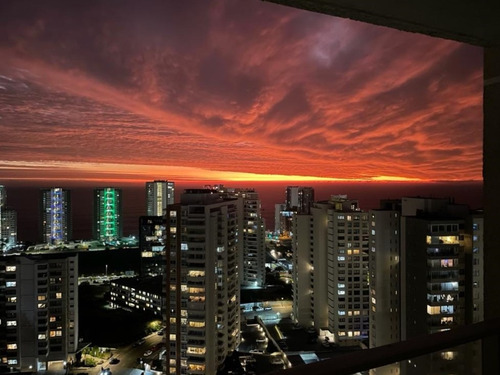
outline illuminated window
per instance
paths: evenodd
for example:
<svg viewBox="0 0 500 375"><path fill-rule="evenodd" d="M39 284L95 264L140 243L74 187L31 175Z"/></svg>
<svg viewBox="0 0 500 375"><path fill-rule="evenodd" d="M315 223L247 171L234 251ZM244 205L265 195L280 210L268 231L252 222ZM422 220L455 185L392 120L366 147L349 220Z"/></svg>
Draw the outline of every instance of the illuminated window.
<svg viewBox="0 0 500 375"><path fill-rule="evenodd" d="M16 281L7 281L6 283L6 287L16 287Z"/></svg>
<svg viewBox="0 0 500 375"><path fill-rule="evenodd" d="M440 314L440 307L438 306L429 306L428 304L427 308L427 312L429 315L433 315Z"/></svg>
<svg viewBox="0 0 500 375"><path fill-rule="evenodd" d="M61 292L57 292L56 295L56 299L61 299L62 297L62 293Z"/></svg>
<svg viewBox="0 0 500 375"><path fill-rule="evenodd" d="M201 327L205 327L205 322L196 322L190 321L189 324L190 327L201 328Z"/></svg>
<svg viewBox="0 0 500 375"><path fill-rule="evenodd" d="M46 304L44 303L39 303L38 306L39 309L42 309L46 308Z"/></svg>
<svg viewBox="0 0 500 375"><path fill-rule="evenodd" d="M205 354L206 350L206 348L204 347L200 348L196 347L188 347L187 349L187 353L190 354L197 354L201 355Z"/></svg>
<svg viewBox="0 0 500 375"><path fill-rule="evenodd" d="M456 358L457 357L457 353L452 351L448 351L446 352L442 352L441 354L441 358L445 360L452 360Z"/></svg>
<svg viewBox="0 0 500 375"><path fill-rule="evenodd" d="M46 300L46 296L44 295L39 295L38 297L38 301L44 301Z"/></svg>
<svg viewBox="0 0 500 375"><path fill-rule="evenodd" d="M6 326L17 326L17 321L15 320L8 320L6 324L8 325Z"/></svg>
<svg viewBox="0 0 500 375"><path fill-rule="evenodd" d="M15 272L16 270L16 266L6 266L6 272Z"/></svg>
<svg viewBox="0 0 500 375"><path fill-rule="evenodd" d="M11 343L13 344L7 344L7 350L17 350L17 344L15 343Z"/></svg>
<svg viewBox="0 0 500 375"><path fill-rule="evenodd" d="M38 334L38 339L41 340L46 340L46 334Z"/></svg>
<svg viewBox="0 0 500 375"><path fill-rule="evenodd" d="M10 365L17 365L18 363L17 359L8 359L7 364Z"/></svg>
<svg viewBox="0 0 500 375"><path fill-rule="evenodd" d="M17 302L17 297L15 296L11 296L13 297L8 297L7 300L8 302L13 303Z"/></svg>
<svg viewBox="0 0 500 375"><path fill-rule="evenodd" d="M51 321L49 322L55 322L56 321L56 317L54 316L50 316L49 320Z"/></svg>

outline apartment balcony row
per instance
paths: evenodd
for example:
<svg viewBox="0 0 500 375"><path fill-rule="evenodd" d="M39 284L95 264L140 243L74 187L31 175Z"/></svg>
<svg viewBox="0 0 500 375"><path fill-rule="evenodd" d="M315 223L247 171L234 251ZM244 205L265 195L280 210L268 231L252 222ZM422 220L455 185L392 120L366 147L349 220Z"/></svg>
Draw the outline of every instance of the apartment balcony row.
<svg viewBox="0 0 500 375"><path fill-rule="evenodd" d="M465 326L459 326L451 330L447 330L428 335L423 335L401 342L369 349L352 352L329 359L305 365L296 366L289 369L277 371L272 375L300 375L307 373L318 375L351 375L371 370L399 362L409 363L415 358L439 352L450 353L452 349L464 344L474 343L480 341L483 348L489 348L490 357L483 354L482 362L483 374L498 374L500 370L500 319L497 318Z"/></svg>

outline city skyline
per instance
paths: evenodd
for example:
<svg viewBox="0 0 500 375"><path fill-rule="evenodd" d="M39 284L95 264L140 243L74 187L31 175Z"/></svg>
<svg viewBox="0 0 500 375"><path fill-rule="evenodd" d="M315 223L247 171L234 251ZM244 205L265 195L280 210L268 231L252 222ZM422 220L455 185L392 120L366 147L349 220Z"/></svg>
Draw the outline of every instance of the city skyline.
<svg viewBox="0 0 500 375"><path fill-rule="evenodd" d="M145 181L163 176L173 180L278 180L282 181L333 180L400 180L419 181L438 180L457 181L482 179L482 50L476 47L259 2L192 2L185 4L151 2L142 7L133 2L124 2L118 7L102 2L65 4L57 1L42 4L9 1L1 3L0 84L0 130L9 136L1 142L0 176L2 183L44 181Z"/></svg>

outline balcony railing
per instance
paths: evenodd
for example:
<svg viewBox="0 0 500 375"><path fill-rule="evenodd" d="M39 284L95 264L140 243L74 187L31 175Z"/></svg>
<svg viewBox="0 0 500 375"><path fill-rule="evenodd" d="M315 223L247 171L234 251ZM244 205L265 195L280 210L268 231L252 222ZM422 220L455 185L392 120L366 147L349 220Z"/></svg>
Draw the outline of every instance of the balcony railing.
<svg viewBox="0 0 500 375"><path fill-rule="evenodd" d="M487 356L483 353L483 374L497 374L500 367L500 319L493 319L470 325L460 326L451 330L430 335L423 335L397 343L359 351L352 352L329 359L305 365L300 365L289 369L272 372L277 375L300 375L308 373L319 375L350 375L402 361L444 350L479 340L483 340L483 348L487 348L488 352Z"/></svg>

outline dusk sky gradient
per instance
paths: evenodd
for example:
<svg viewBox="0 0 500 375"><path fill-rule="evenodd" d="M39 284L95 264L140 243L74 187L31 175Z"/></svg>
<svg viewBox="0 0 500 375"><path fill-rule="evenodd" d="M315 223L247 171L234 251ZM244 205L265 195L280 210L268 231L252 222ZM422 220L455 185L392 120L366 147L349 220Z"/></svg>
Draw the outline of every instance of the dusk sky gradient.
<svg viewBox="0 0 500 375"><path fill-rule="evenodd" d="M387 180L482 180L482 48L318 14L254 0L200 1L8 1L0 1L0 182L47 180L141 181L155 179L184 180Z"/></svg>

